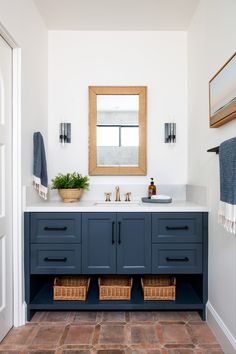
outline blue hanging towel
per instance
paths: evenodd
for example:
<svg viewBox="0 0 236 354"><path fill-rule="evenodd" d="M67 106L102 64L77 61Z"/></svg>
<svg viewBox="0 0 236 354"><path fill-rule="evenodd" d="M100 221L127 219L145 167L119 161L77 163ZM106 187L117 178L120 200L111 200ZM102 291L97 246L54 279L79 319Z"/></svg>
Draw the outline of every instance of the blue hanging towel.
<svg viewBox="0 0 236 354"><path fill-rule="evenodd" d="M236 234L236 137L225 141L220 145L219 150L220 174L220 199L218 217L219 223L223 225L226 230L231 233Z"/></svg>
<svg viewBox="0 0 236 354"><path fill-rule="evenodd" d="M39 196L46 200L47 199L48 191L48 185L47 168L46 157L43 138L41 133L40 132L36 132L33 136L33 160L34 158L33 165L33 184L35 188L38 192Z"/></svg>

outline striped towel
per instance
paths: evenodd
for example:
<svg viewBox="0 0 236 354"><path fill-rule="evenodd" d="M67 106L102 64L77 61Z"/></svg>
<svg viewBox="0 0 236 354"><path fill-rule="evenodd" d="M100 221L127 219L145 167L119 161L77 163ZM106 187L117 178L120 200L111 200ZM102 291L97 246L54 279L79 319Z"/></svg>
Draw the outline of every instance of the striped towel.
<svg viewBox="0 0 236 354"><path fill-rule="evenodd" d="M236 234L236 137L225 141L220 145L219 150L220 174L220 201L219 206L218 219L219 223L223 225L226 230L231 233Z"/></svg>
<svg viewBox="0 0 236 354"><path fill-rule="evenodd" d="M42 135L40 132L36 132L33 136L34 159L33 166L33 184L35 188L38 192L39 196L46 200L47 199L48 189L48 183L47 170L46 157L43 139Z"/></svg>

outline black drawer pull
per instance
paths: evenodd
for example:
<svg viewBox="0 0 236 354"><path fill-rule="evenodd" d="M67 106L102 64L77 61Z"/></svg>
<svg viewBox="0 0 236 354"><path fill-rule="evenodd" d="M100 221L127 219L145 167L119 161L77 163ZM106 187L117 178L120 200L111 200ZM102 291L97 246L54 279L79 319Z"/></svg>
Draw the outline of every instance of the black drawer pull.
<svg viewBox="0 0 236 354"><path fill-rule="evenodd" d="M190 228L187 226L176 226L170 227L172 226L166 226L166 229L169 230L187 230Z"/></svg>
<svg viewBox="0 0 236 354"><path fill-rule="evenodd" d="M115 229L114 231L115 227L115 223L113 220L112 225L112 244L115 244Z"/></svg>
<svg viewBox="0 0 236 354"><path fill-rule="evenodd" d="M49 227L48 226L44 227L44 230L47 231L66 231L67 229L67 227L66 226L62 227Z"/></svg>
<svg viewBox="0 0 236 354"><path fill-rule="evenodd" d="M45 256L44 261L49 262L66 262L67 261L67 257L59 258L50 258L46 257Z"/></svg>
<svg viewBox="0 0 236 354"><path fill-rule="evenodd" d="M187 257L174 258L170 257L166 257L166 261L171 262L188 262L189 260L189 258Z"/></svg>
<svg viewBox="0 0 236 354"><path fill-rule="evenodd" d="M118 222L118 232L119 236L118 240L118 244L121 244L121 222Z"/></svg>

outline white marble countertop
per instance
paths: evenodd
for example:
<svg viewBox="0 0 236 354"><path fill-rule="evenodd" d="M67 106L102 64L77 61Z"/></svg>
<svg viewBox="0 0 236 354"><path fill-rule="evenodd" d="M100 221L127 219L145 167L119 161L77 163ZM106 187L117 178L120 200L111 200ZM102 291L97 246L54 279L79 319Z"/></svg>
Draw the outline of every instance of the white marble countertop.
<svg viewBox="0 0 236 354"><path fill-rule="evenodd" d="M24 207L24 212L206 212L209 210L206 206L197 204L189 201L174 201L171 203L144 203L137 201L137 204L127 202L127 205L124 203L119 204L119 202L105 205L106 204L98 204L94 201L81 201L74 203L64 203L64 202L55 200L51 201L46 201L42 200L42 201L33 202L29 205L26 204Z"/></svg>

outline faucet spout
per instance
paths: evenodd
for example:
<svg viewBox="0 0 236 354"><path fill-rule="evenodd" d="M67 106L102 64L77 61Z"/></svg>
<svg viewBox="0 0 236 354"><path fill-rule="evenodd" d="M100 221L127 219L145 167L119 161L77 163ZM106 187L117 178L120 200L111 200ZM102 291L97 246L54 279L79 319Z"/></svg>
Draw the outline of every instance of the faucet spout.
<svg viewBox="0 0 236 354"><path fill-rule="evenodd" d="M117 202L120 202L121 201L120 196L120 190L119 186L117 186L115 187L116 195L115 201Z"/></svg>

